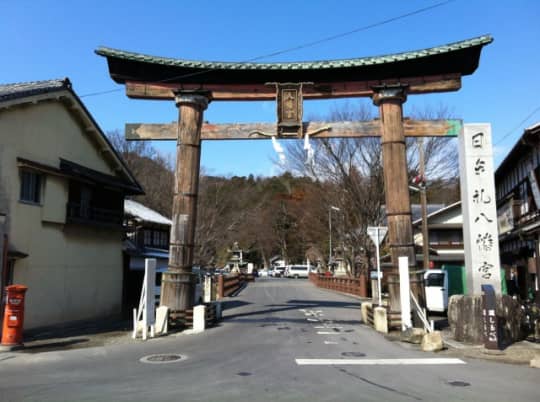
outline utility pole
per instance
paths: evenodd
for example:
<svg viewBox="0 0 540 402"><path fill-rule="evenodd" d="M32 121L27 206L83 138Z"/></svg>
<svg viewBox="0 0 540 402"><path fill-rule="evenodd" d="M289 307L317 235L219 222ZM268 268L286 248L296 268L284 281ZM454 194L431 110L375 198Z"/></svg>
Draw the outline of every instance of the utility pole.
<svg viewBox="0 0 540 402"><path fill-rule="evenodd" d="M425 160L423 142L423 138L419 137L417 142L418 146L419 154L419 174L421 179L420 186L421 209L422 215L422 220L423 258L423 266L424 270L429 269L429 242L428 233L427 210L427 194L426 196L427 189L425 175Z"/></svg>
<svg viewBox="0 0 540 402"><path fill-rule="evenodd" d="M340 211L340 208L334 206L330 206L329 211L329 267L332 262L332 210L336 211Z"/></svg>

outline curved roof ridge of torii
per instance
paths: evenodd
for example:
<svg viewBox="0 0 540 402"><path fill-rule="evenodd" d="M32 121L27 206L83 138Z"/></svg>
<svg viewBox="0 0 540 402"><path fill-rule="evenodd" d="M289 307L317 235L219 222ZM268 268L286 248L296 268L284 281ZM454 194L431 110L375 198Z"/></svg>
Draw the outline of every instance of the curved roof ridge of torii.
<svg viewBox="0 0 540 402"><path fill-rule="evenodd" d="M177 158L170 244L169 269L165 272L161 303L174 310L185 310L194 304L191 298L193 291L192 270L194 251L201 139L251 138L255 135L267 138L298 136L298 138L329 133L333 136L347 136L380 135L381 141L389 247L392 255L393 273L397 273L398 256L408 256L410 267L417 267L413 240L405 143L406 135L433 135L433 128L438 125L438 135L455 135L460 129L460 121L418 122L407 129L402 106L409 94L453 91L461 88L461 76L473 73L478 66L482 48L493 41L490 35L423 50L378 57L324 62L300 63L214 63L167 59L102 48L96 50L96 54L107 57L111 78L126 86L126 94L133 98L174 100L179 110L178 122L175 128L162 125L156 129L162 139L173 133L177 143ZM302 120L302 100L361 96L372 97L374 104L379 107L380 121L361 122L352 129L346 121L339 126L307 127ZM206 126L211 135L203 136L203 113L211 100L260 100L275 99L277 104L277 125L264 133L260 127L230 126L224 127ZM388 291L391 311L400 311L399 291L393 288ZM145 128L128 128L128 133L135 131L133 139L155 139L155 131L144 137ZM415 288L417 300L422 304L420 290Z"/></svg>
<svg viewBox="0 0 540 402"><path fill-rule="evenodd" d="M472 74L478 66L482 48L494 40L489 34L478 37L431 48L373 57L321 61L273 63L195 61L160 57L102 47L95 50L96 54L107 58L111 78L118 83L126 85L126 92L129 97L152 99L174 99L174 90L205 90L212 93L212 100L263 100L275 98L275 87L266 84L270 82L313 82L304 88L303 99L316 99L369 96L373 95L372 87L397 84L408 86L407 94L454 91L461 89L461 76Z"/></svg>

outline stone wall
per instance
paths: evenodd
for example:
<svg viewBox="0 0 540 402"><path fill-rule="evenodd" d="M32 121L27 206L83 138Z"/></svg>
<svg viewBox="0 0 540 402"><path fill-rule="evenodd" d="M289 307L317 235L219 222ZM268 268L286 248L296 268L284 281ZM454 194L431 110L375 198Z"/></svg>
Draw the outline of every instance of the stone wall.
<svg viewBox="0 0 540 402"><path fill-rule="evenodd" d="M454 337L457 341L475 344L483 344L482 296L453 295L450 299L448 309L448 321ZM525 339L521 329L521 325L523 313L519 303L510 296L504 295L497 297L496 315L499 320L499 332L501 339L501 345L506 346L520 340Z"/></svg>

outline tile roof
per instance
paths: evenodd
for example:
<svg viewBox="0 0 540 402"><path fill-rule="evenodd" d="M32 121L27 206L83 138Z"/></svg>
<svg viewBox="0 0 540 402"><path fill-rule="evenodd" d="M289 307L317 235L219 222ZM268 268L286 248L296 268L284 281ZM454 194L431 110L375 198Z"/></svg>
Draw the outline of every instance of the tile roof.
<svg viewBox="0 0 540 402"><path fill-rule="evenodd" d="M81 107L72 109L86 120L90 124L97 129L91 131L110 151L115 164L120 167L123 172L132 186L133 194L144 194L144 191L132 173L119 153L112 145L84 104L73 90L71 81L67 78L6 84L0 84L0 108L8 106L12 103L24 103L28 101L25 98L37 95L51 94L57 92L64 91L69 91L69 96ZM48 99L48 96L42 96ZM52 94L50 98L54 98Z"/></svg>
<svg viewBox="0 0 540 402"><path fill-rule="evenodd" d="M6 84L0 85L0 102L40 94L62 90L66 89L71 90L72 86L70 81L67 77L62 79L57 79L29 82Z"/></svg>
<svg viewBox="0 0 540 402"><path fill-rule="evenodd" d="M145 222L155 223L159 224L168 225L172 225L172 221L166 217L151 209L135 201L126 199L124 202L124 210L127 215L130 215Z"/></svg>
<svg viewBox="0 0 540 402"><path fill-rule="evenodd" d="M96 48L95 53L102 56L125 60L156 64L167 66L198 69L237 70L303 70L324 69L345 68L375 65L422 58L488 44L494 40L490 35L486 35L475 38L421 50L398 53L373 57L366 57L349 59L300 62L283 62L269 63L235 62L197 61L153 56L105 47Z"/></svg>

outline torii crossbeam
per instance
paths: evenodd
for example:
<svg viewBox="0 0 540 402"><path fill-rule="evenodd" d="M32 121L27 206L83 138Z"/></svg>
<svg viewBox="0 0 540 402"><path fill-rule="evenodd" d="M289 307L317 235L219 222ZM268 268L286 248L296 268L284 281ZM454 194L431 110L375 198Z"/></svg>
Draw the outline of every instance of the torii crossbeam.
<svg viewBox="0 0 540 402"><path fill-rule="evenodd" d="M188 309L192 304L193 281L192 272L201 140L220 139L246 139L267 138L269 133L284 138L298 138L308 134L316 138L335 137L381 136L389 244L392 258L393 274L397 275L398 256L407 256L411 267L416 267L412 228L405 148L405 136L457 135L461 130L461 122L456 120L436 121L411 121L403 118L402 106L408 95L453 91L461 89L461 76L472 74L478 66L482 47L492 42L490 35L432 48L377 57L302 63L235 63L194 61L157 57L107 48L98 48L96 53L107 58L110 75L118 83L125 85L128 98L174 100L179 110L179 122L175 125L127 124L126 131L127 139L177 139L177 159L171 236L169 270L164 274L161 303L174 310ZM380 112L380 119L367 122L308 123L302 122L302 99L329 99L343 97L371 97ZM278 99L278 124L231 124L221 125L203 124L203 112L211 101L243 100L249 101ZM400 311L399 288L390 288L390 311Z"/></svg>

